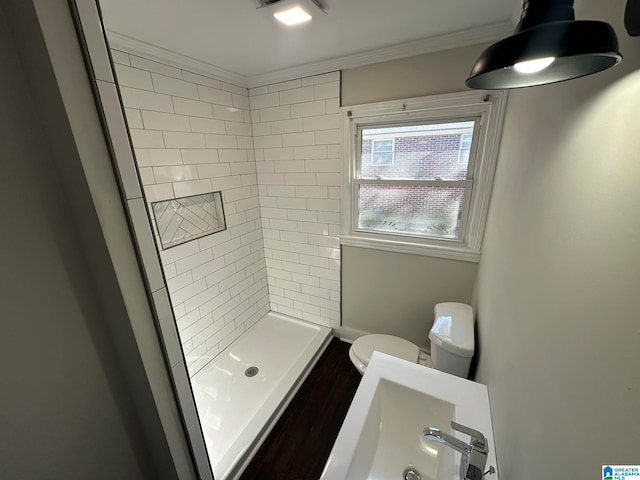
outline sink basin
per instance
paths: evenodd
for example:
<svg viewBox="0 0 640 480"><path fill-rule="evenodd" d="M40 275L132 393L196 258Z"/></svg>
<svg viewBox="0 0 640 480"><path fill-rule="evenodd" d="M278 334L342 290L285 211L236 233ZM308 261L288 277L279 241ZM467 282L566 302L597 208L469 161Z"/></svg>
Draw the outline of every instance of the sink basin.
<svg viewBox="0 0 640 480"><path fill-rule="evenodd" d="M453 452L443 445L423 440L422 431L425 426L434 426L448 431L455 409L453 404L382 378L376 390L364 424L347 477L354 480L363 479L389 479L398 478L405 468L411 468L420 473L422 478L435 479L438 475L438 467L443 464L442 457L448 455L453 456ZM453 457L447 461L452 462Z"/></svg>
<svg viewBox="0 0 640 480"><path fill-rule="evenodd" d="M335 443L320 480L375 480L402 479L407 470L417 472L423 480L459 480L460 454L442 444L425 440L422 433L425 427L436 427L468 443L469 437L450 428L452 420L480 431L486 436L489 447L487 469L496 463L487 389L483 385L383 354L375 351L367 368ZM488 480L498 480L498 473L484 477Z"/></svg>

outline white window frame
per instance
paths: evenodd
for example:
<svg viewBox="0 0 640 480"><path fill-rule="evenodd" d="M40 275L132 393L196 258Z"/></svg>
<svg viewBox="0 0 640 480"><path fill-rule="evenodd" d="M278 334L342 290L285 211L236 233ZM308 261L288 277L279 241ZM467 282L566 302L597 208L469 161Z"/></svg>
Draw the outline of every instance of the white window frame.
<svg viewBox="0 0 640 480"><path fill-rule="evenodd" d="M505 91L471 91L465 92L360 105L341 108L342 124L342 173L341 244L395 252L425 255L474 262L479 261L482 240L491 193L507 96ZM475 117L479 124L474 130L469 163L470 169L466 186L472 190L469 199L464 205L460 228L460 238L455 240L399 234L380 233L357 228L358 188L363 182L359 177L358 165L361 145L359 133L363 127L378 128L394 124L450 122L463 121ZM445 186L447 182L442 180L439 185ZM401 182L393 180L394 184Z"/></svg>
<svg viewBox="0 0 640 480"><path fill-rule="evenodd" d="M371 139L371 157L370 162L371 166L376 167L380 167L393 166L395 162L395 138L380 138L376 139ZM374 164L373 161L375 152L374 151L374 144L377 142L382 142L391 141L391 163L383 164Z"/></svg>

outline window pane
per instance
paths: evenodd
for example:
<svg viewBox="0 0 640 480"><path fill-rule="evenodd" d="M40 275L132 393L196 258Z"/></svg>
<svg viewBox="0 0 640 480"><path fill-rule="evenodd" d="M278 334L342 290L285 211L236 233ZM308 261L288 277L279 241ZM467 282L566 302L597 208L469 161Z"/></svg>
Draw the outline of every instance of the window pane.
<svg viewBox="0 0 640 480"><path fill-rule="evenodd" d="M410 186L389 185L359 185L359 205L358 228L390 233L408 233L416 235L454 239L458 239L465 191L465 187Z"/></svg>
<svg viewBox="0 0 640 480"><path fill-rule="evenodd" d="M386 166L393 165L393 152L373 152L371 157L371 161L372 165L377 166Z"/></svg>
<svg viewBox="0 0 640 480"><path fill-rule="evenodd" d="M470 152L472 141L472 134L463 134L460 139L460 143L459 158L458 163L467 166L469 160Z"/></svg>
<svg viewBox="0 0 640 480"><path fill-rule="evenodd" d="M393 151L393 140L373 140L373 151L376 152L389 152Z"/></svg>
<svg viewBox="0 0 640 480"><path fill-rule="evenodd" d="M462 141L469 145L476 122L472 121L449 123L417 125L383 128L362 129L361 161L361 178L368 179L382 178L389 179L413 179L432 180L439 177L445 180L463 180L467 178L468 155L461 158L460 152ZM391 152L391 158L384 156L382 152Z"/></svg>

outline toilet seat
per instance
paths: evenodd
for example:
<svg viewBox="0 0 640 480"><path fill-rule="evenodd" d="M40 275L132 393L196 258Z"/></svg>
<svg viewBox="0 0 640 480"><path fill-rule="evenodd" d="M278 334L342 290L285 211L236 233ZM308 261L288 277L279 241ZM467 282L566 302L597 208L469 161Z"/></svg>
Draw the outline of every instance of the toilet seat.
<svg viewBox="0 0 640 480"><path fill-rule="evenodd" d="M417 363L420 351L417 345L398 337L382 334L371 334L357 338L353 343L349 351L349 356L360 372L364 373L374 351L377 351L415 363Z"/></svg>

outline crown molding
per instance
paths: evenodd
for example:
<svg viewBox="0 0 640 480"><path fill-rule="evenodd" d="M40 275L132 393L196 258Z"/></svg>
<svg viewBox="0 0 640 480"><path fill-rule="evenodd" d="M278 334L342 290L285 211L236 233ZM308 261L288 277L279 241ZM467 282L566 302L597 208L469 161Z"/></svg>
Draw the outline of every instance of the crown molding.
<svg viewBox="0 0 640 480"><path fill-rule="evenodd" d="M392 46L349 55L272 72L247 77L178 53L170 51L107 29L107 36L111 47L152 60L231 83L243 87L252 88L320 74L418 55L473 45L480 43L496 41L513 33L513 21L506 21Z"/></svg>
<svg viewBox="0 0 640 480"><path fill-rule="evenodd" d="M249 82L247 77L196 59L141 41L129 36L115 32L111 30L107 30L107 38L111 48L143 57L147 59L206 76L237 85L243 87L247 87Z"/></svg>

